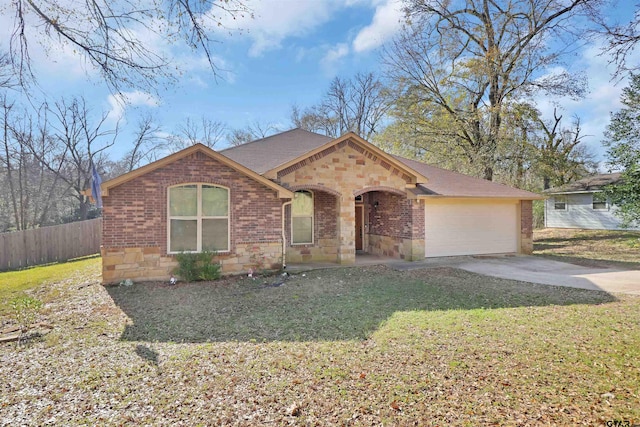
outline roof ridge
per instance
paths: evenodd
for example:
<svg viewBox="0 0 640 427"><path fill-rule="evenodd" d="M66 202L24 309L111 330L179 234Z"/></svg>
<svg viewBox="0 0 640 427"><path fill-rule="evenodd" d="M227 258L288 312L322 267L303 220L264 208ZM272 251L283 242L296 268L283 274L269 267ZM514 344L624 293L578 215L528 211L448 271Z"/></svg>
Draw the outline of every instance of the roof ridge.
<svg viewBox="0 0 640 427"><path fill-rule="evenodd" d="M307 130L299 127L294 128L271 135L244 143L236 146L228 147L218 151L218 152L222 152L232 150L252 144L265 141L266 140L296 131L303 131L310 134L324 137L329 138L328 136L313 132Z"/></svg>

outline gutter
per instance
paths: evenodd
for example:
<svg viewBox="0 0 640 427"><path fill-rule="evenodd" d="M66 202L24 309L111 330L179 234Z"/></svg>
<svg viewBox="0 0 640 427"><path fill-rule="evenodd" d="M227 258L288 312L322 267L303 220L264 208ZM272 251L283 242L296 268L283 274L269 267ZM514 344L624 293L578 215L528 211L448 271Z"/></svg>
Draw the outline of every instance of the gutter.
<svg viewBox="0 0 640 427"><path fill-rule="evenodd" d="M285 270L286 268L286 242L285 219L285 207L292 204L293 200L289 200L291 201L284 202L282 205L282 228L281 226L282 234L282 269Z"/></svg>

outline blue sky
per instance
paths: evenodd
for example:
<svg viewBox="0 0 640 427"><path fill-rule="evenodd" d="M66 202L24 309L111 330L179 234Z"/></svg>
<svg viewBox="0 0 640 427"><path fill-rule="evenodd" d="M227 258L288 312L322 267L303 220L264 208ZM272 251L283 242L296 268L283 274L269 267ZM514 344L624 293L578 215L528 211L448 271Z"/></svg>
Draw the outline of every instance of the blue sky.
<svg viewBox="0 0 640 427"><path fill-rule="evenodd" d="M118 159L129 147L130 131L141 112L151 111L169 134L187 118L198 120L202 116L225 123L229 129L245 127L255 121L276 126L283 130L290 128L290 111L292 103L304 107L318 102L334 76L349 77L360 71L381 71L379 48L399 30L401 14L398 0L247 0L248 5L254 12L254 17L226 23L230 29L239 28L242 32L221 33L213 36L221 43L214 44L214 53L221 77L216 81L200 55L173 46L172 56L182 64L185 71L179 85L153 95L137 91L126 93L130 105L123 107L96 78L96 72L83 65L82 59L67 48L54 48L47 54L36 45L31 47L41 86L49 95L83 95L94 109L109 111L111 124L120 119L122 132L115 147L111 149L111 158ZM600 55L599 46L586 44L565 65L570 72L584 71L589 77L590 92L584 100L537 98L538 105L547 117L551 117L554 105L559 105L568 125L573 114L579 115L586 135L585 141L601 158L604 152L601 146L602 133L609 119L609 112L619 109L619 94L627 81L615 82L610 81L612 69L608 64L608 58ZM0 17L0 28L9 28L9 16ZM162 49L164 41L150 37L148 41ZM618 14L627 8L631 17L632 5L627 5L615 10Z"/></svg>

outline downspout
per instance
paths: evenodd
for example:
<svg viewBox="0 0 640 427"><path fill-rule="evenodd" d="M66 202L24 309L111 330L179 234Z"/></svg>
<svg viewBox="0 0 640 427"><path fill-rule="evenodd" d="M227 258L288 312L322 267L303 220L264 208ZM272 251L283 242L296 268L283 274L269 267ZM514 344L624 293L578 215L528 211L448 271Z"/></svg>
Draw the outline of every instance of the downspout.
<svg viewBox="0 0 640 427"><path fill-rule="evenodd" d="M289 200L291 201L285 202L282 205L282 228L281 226L282 234L282 269L285 270L286 268L286 262L285 258L286 254L286 241L285 218L285 209L287 205L291 205L293 201L294 200Z"/></svg>

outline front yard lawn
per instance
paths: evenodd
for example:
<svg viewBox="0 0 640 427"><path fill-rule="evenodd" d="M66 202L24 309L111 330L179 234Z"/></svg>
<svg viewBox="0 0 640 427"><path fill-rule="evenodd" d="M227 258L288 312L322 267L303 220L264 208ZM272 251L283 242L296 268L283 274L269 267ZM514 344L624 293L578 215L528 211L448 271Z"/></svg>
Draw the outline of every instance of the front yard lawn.
<svg viewBox="0 0 640 427"><path fill-rule="evenodd" d="M72 261L32 267L21 270L5 272L0 272L0 314L8 312L8 307L2 302L7 302L16 297L29 290L37 287L41 287L42 284L60 282L70 278L72 279L82 271L87 268L93 266L98 262L96 257L79 259ZM42 295L46 299L55 297L55 295Z"/></svg>
<svg viewBox="0 0 640 427"><path fill-rule="evenodd" d="M534 230L534 254L554 258L558 260L591 267L606 267L610 266L640 269L640 231L583 230L575 229L547 229Z"/></svg>
<svg viewBox="0 0 640 427"><path fill-rule="evenodd" d="M271 286L277 279L232 278L210 283L178 284L152 283L106 288L99 285L98 262L82 271L82 276L34 290L36 295L58 289L59 298L49 301L41 314L43 320L54 325L54 331L17 348L14 343L0 345L0 425L454 425L602 425L611 420L640 421L640 298L571 288L561 288L490 278L454 269L438 268L400 272L381 267L327 269L293 276L281 286ZM3 314L0 320L9 324L10 318Z"/></svg>

